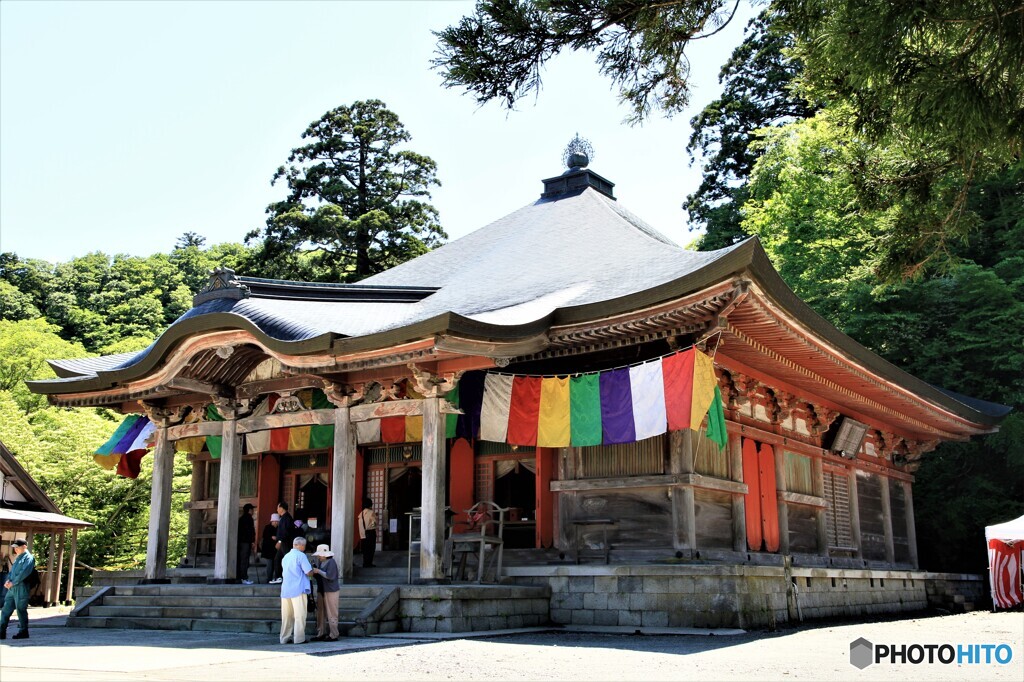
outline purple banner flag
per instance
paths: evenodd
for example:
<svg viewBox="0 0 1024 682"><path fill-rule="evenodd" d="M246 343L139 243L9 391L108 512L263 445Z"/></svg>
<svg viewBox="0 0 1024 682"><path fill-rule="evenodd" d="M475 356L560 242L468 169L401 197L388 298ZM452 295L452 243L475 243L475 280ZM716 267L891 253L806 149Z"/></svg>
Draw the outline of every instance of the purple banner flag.
<svg viewBox="0 0 1024 682"><path fill-rule="evenodd" d="M604 444L630 443L636 440L634 422L629 369L625 368L606 372L600 374L600 390L603 437Z"/></svg>

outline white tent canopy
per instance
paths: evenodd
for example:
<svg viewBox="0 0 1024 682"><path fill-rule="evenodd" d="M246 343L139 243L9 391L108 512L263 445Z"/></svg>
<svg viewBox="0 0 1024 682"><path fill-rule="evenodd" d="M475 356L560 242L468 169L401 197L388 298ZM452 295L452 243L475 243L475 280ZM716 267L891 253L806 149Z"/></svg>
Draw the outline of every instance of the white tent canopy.
<svg viewBox="0 0 1024 682"><path fill-rule="evenodd" d="M1006 542L1024 540L1024 515L1016 519L999 524L986 527L985 531L986 541L996 539Z"/></svg>

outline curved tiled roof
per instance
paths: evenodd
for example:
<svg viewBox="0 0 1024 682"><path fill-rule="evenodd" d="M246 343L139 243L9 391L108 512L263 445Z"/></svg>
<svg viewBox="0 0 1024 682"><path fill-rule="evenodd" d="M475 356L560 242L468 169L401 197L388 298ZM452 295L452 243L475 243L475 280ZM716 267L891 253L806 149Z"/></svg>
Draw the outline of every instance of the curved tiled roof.
<svg viewBox="0 0 1024 682"><path fill-rule="evenodd" d="M295 355L376 350L444 333L484 340L522 340L546 331L552 326L588 322L672 301L747 272L776 304L815 335L876 375L974 423L994 426L1006 413L1001 408L938 389L897 368L847 336L801 301L780 277L755 238L712 252L687 251L642 221L604 193L588 187L532 203L464 237L354 285L293 283L242 277L197 296L198 304L176 321L148 348L137 353L51 363L62 379L30 383L33 392L58 393L101 390L151 372L179 342L193 334L218 330L245 330L271 350Z"/></svg>
<svg viewBox="0 0 1024 682"><path fill-rule="evenodd" d="M316 290L325 288L321 285L301 283L312 290L307 301L265 293L275 281L241 277L238 281L251 287L248 299L219 298L205 301L183 314L161 337L171 338L201 322L209 328L242 328L255 330L268 341L286 344L321 341L310 345L320 347L335 338L359 338L403 328L452 313L484 328L522 326L543 320L560 308L599 303L653 288L700 270L737 247L708 253L685 250L604 195L590 188L554 199L542 199L468 235L353 286L332 286L334 290L389 288L399 290L419 289L425 296L417 302L326 300ZM63 360L53 363L60 375L85 377L125 369L144 361L156 348L160 340L143 351L81 360Z"/></svg>

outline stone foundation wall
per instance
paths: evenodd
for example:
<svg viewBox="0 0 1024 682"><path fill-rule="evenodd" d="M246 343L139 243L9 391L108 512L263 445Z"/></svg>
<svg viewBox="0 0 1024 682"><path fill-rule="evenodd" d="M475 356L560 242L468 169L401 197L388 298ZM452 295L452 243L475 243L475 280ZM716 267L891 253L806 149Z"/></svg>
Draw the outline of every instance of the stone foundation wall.
<svg viewBox="0 0 1024 682"><path fill-rule="evenodd" d="M940 573L925 573L925 579L928 603L931 607L943 609L952 613L960 613L974 610L978 608L990 608L992 603L987 575Z"/></svg>
<svg viewBox="0 0 1024 682"><path fill-rule="evenodd" d="M550 623L549 611L551 591L547 585L540 584L536 586L481 585L477 586L402 586L400 590L399 615L403 632L466 632L541 626Z"/></svg>
<svg viewBox="0 0 1024 682"><path fill-rule="evenodd" d="M512 567L505 569L509 580L517 584L549 586L551 593L551 621L560 624L650 627L757 628L807 620L917 611L927 608L924 573L919 571L801 568L732 565L642 566L592 566Z"/></svg>

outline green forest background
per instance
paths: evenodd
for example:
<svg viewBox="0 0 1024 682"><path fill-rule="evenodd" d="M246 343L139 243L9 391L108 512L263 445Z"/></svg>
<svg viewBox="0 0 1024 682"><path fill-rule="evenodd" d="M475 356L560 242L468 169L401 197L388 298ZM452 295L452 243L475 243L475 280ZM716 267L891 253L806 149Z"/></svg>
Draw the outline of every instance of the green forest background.
<svg viewBox="0 0 1024 682"><path fill-rule="evenodd" d="M886 124L900 135L880 135L864 127L865 99L822 90L823 56L804 46L816 44L790 3L782 2L749 24L745 40L722 70L723 95L694 116L688 152L704 171L704 183L684 201L696 249L711 250L757 235L781 275L800 297L840 329L891 362L930 383L1014 408L997 434L961 443L945 443L924 457L914 489L921 566L929 570L979 572L987 566L983 527L1024 513L1024 169L1019 148L975 149L968 166L950 161L948 141L894 118ZM306 141L272 177L288 185L288 197L269 207L267 226L249 234L245 243L206 245L202 236L187 231L170 252L141 257L93 252L60 264L0 253L0 438L66 514L97 524L80 537L80 559L87 565L114 569L139 568L144 562L150 489L148 457L137 480L124 479L94 464L91 453L110 435L121 417L107 409L56 409L28 391L23 381L54 376L44 360L141 350L184 312L215 266L226 266L243 275L351 282L435 247L445 238L435 210L427 202L436 167L428 157L403 150L377 164L380 196L392 196L388 163L416 164L421 173L412 201L393 203L344 185L346 154L358 157L360 147L384 140L386 151L409 140L396 115L372 99L328 112L303 134ZM190 464L176 458L169 562L183 556ZM894 117L900 112L899 90L875 103ZM315 163L315 155L333 147L339 168ZM456 47L460 36L438 34ZM819 81L805 76L816 67Z"/></svg>

